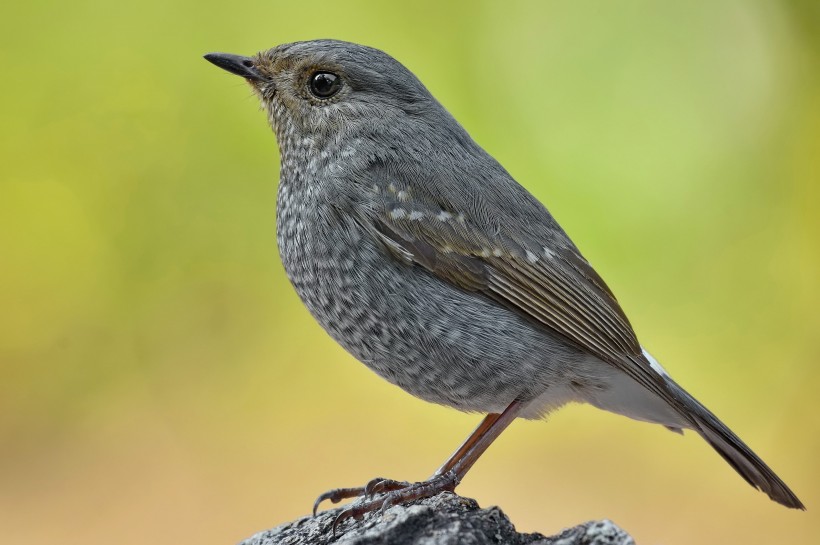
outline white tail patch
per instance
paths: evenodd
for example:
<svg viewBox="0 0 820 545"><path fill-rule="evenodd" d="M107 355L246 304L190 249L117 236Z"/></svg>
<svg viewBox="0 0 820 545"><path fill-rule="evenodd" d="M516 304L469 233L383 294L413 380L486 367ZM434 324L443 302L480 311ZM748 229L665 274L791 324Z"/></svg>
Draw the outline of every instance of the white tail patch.
<svg viewBox="0 0 820 545"><path fill-rule="evenodd" d="M641 347L644 357L649 361L650 365L654 371L663 376L669 376L665 369L661 366L657 360L642 347Z"/></svg>

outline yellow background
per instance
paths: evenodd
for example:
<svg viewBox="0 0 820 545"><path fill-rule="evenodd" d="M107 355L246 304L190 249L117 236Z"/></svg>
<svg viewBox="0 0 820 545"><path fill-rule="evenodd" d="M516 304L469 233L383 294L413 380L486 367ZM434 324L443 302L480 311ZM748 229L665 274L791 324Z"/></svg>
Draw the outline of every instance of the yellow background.
<svg viewBox="0 0 820 545"><path fill-rule="evenodd" d="M247 86L201 59L209 50L248 54L279 43L325 36L384 48L415 72L485 148L548 206L618 295L642 341L678 380L730 425L790 484L810 511L790 512L750 488L701 440L584 407L569 407L545 422L516 422L486 454L459 490L486 506L500 504L520 530L551 533L588 519L611 517L644 544L817 543L820 535L820 419L818 411L820 336L820 11L816 2L729 0L694 2L579 2L479 3L101 1L6 2L0 13L0 541L7 543L226 544L308 512L314 496L332 486L356 485L378 475L415 480L428 476L480 419L423 403L382 381L336 346L311 319L288 284L275 251L274 210L278 154L274 139Z"/></svg>

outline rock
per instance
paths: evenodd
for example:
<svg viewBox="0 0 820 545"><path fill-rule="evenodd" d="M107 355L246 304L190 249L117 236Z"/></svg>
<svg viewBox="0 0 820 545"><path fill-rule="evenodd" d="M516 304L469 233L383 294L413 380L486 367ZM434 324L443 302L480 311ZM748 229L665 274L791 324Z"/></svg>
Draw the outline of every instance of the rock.
<svg viewBox="0 0 820 545"><path fill-rule="evenodd" d="M349 520L338 525L336 539L331 534L331 524L341 508L321 512L315 517L308 516L272 529L261 532L244 541L239 545L308 545L332 543L336 545L372 545L379 544L404 545L472 545L495 544L528 545L634 545L634 539L609 520L587 522L552 537L546 537L538 533L530 534L518 533L505 514L497 506L481 510L476 501L445 492L404 506L393 506L382 516L378 512L368 514L361 521Z"/></svg>

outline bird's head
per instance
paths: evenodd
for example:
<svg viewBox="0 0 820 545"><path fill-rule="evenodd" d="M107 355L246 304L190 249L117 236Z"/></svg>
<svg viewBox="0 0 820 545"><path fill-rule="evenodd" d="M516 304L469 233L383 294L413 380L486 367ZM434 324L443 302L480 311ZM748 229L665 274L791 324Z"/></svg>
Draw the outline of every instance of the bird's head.
<svg viewBox="0 0 820 545"><path fill-rule="evenodd" d="M401 139L403 144L427 140L426 133L434 140L449 132L465 137L463 130L411 72L388 54L374 48L336 40L314 40L280 45L250 57L220 53L207 54L206 59L227 71L245 78L259 97L283 151L296 139L341 142L351 137L391 143ZM431 145L442 145L441 141L421 143L425 147Z"/></svg>
<svg viewBox="0 0 820 545"><path fill-rule="evenodd" d="M259 97L282 144L282 137L291 134L295 136L336 136L368 125L375 126L402 116L420 117L436 103L427 90L409 70L384 52L370 47L334 40L318 40L284 44L248 57L219 53L208 54L204 57L214 64L230 72L245 78Z"/></svg>

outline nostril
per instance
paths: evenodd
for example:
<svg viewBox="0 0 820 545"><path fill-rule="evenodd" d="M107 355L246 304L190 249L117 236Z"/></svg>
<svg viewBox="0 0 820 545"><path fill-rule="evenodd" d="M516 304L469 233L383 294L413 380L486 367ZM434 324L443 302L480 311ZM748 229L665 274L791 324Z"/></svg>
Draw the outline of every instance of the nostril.
<svg viewBox="0 0 820 545"><path fill-rule="evenodd" d="M254 67L253 62L249 59L245 59L247 60L243 60L242 63L245 67L249 68L253 68Z"/></svg>

